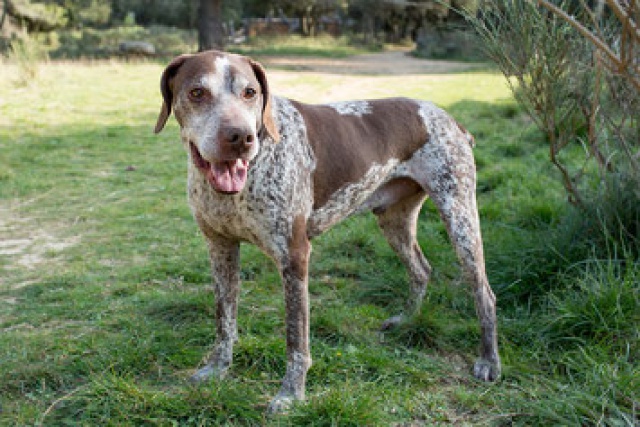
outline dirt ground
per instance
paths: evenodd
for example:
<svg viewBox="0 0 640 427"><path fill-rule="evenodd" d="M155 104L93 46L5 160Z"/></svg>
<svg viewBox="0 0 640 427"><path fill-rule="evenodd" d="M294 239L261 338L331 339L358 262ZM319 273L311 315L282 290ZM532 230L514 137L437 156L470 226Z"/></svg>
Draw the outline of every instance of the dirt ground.
<svg viewBox="0 0 640 427"><path fill-rule="evenodd" d="M478 64L452 61L419 59L412 56L405 50L395 50L380 53L366 54L343 58L326 58L286 56L258 58L267 67L296 71L304 71L337 74L384 75L440 74L465 71L478 68Z"/></svg>
<svg viewBox="0 0 640 427"><path fill-rule="evenodd" d="M483 68L484 64L464 62L419 59L412 56L406 50L395 50L378 53L358 55L345 58L329 58L286 56L255 57L265 66L272 91L275 94L310 103L323 103L355 99L367 99L399 96L398 88L409 78L426 78L430 81L447 78L447 74L459 73Z"/></svg>

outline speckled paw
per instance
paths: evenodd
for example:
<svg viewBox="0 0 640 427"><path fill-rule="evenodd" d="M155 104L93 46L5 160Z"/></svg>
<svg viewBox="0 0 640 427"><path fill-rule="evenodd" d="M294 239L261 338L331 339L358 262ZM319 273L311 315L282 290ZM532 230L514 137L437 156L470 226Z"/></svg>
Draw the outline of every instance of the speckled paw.
<svg viewBox="0 0 640 427"><path fill-rule="evenodd" d="M285 414L290 410L294 403L296 399L291 396L278 394L270 403L267 410L268 414L272 415Z"/></svg>
<svg viewBox="0 0 640 427"><path fill-rule="evenodd" d="M210 365L205 365L204 367L196 371L190 378L190 382L195 383L200 383L208 380L212 378L216 378L220 379L226 376L227 370L223 370Z"/></svg>

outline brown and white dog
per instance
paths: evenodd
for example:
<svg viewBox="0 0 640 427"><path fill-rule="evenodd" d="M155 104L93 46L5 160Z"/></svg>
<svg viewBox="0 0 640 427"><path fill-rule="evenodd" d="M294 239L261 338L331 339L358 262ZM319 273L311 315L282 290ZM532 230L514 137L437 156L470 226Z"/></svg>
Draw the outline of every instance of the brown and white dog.
<svg viewBox="0 0 640 427"><path fill-rule="evenodd" d="M188 199L195 218L209 246L216 303L216 343L205 365L192 376L196 380L225 376L232 362L232 348L237 339L237 306L239 290L239 242L252 242L274 260L281 274L285 294L287 365L281 389L268 408L272 413L286 409L293 400L304 398L306 373L310 366L309 331L308 265L311 248L310 240L355 212L374 211L383 233L408 270L411 286L410 311L419 309L432 270L416 240L416 224L420 209L427 196L433 200L446 227L465 274L473 289L481 330L481 355L475 364L474 376L485 381L495 380L501 374L497 343L495 297L487 281L475 193L476 179L472 136L444 111L427 102L400 98L310 105L271 95L263 66L246 57L213 51L177 57L167 66L160 81L164 101L154 132L161 132L172 110L181 128L181 137L190 158L188 172ZM385 328L400 322L403 317L397 316L384 323Z"/></svg>

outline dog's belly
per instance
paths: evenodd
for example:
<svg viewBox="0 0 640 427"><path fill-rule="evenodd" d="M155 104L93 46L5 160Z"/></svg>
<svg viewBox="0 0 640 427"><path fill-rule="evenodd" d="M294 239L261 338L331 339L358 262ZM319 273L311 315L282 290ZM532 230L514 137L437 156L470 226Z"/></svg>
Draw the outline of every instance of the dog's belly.
<svg viewBox="0 0 640 427"><path fill-rule="evenodd" d="M346 184L337 191L333 193L327 203L313 211L309 219L307 228L309 237L317 236L347 217L354 213L360 212L371 209L368 202L375 193L388 182L396 177L396 172L399 161L396 159L390 159L387 163L382 165L374 164L368 171L362 179L357 182Z"/></svg>
<svg viewBox="0 0 640 427"><path fill-rule="evenodd" d="M212 190L207 182L195 173L189 179L189 199L191 208L199 223L219 235L252 243L272 253L275 248L267 247L281 236L289 235L289 230L295 211L301 212L299 208L291 211L289 215L285 212L296 204L294 199L276 209L269 198L265 198L263 194L248 193L233 196L219 195ZM333 194L327 203L321 207L310 212L307 222L307 233L310 238L317 236L351 215L376 209L389 203L389 188L395 193L396 183L406 179L403 166L395 158L383 165L373 165L364 177L358 182L346 184Z"/></svg>

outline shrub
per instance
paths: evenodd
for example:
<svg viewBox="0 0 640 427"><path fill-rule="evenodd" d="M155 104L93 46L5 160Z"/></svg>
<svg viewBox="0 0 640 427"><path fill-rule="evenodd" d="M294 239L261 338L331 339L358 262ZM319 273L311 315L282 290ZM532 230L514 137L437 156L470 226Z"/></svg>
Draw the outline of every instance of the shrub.
<svg viewBox="0 0 640 427"><path fill-rule="evenodd" d="M46 51L38 41L25 33L22 37L12 40L10 44L10 51L8 55L10 61L15 63L18 67L19 75L18 85L25 87L37 79L39 71L40 63L48 58Z"/></svg>
<svg viewBox="0 0 640 427"><path fill-rule="evenodd" d="M582 274L590 259L635 260L640 254L640 115L640 70L636 61L640 53L640 37L636 31L640 10L633 7L624 8L616 1L601 1L601 9L591 10L586 2L562 2L571 15L549 1L488 0L484 2L479 16L467 15L483 41L484 53L496 63L506 78L516 99L546 137L551 162L557 169L572 205L557 222L513 241L492 262L506 267L497 269L496 289L500 296L522 301L543 300L548 292L560 288L569 292L575 284L563 279L565 273ZM607 292L615 292L615 280L602 283Z"/></svg>
<svg viewBox="0 0 640 427"><path fill-rule="evenodd" d="M538 301L548 292L560 287L565 290L569 283L562 278L567 274L580 275L588 267L593 260L610 260L614 262L624 262L637 260L640 255L640 185L637 177L625 174L620 178L616 177L614 182L608 184L609 191L594 192L584 202L582 207L571 206L559 216L558 220L548 224L540 224L537 229L515 234L500 246L501 250L486 260L491 275L494 279L493 285L501 300Z"/></svg>
<svg viewBox="0 0 640 427"><path fill-rule="evenodd" d="M606 1L613 10L592 11L584 2L573 8L574 17L547 1L488 0L484 3L481 18L468 16L483 41L484 52L495 62L506 77L516 98L547 137L551 161L559 171L571 201L581 207L586 199L585 194L598 187L598 191L615 191L616 179L626 173L637 176L640 171L640 137L637 112L640 108L640 70L635 59L640 55L640 37L635 29L640 11L632 7L624 10L616 1Z"/></svg>
<svg viewBox="0 0 640 427"><path fill-rule="evenodd" d="M72 59L84 57L95 58L109 57L118 53L120 42L130 40L150 42L161 55L173 55L186 52L195 51L195 32L160 26L143 27L134 25L118 27L102 30L88 28L81 30L67 30L59 32L59 47L51 51L51 56L55 58L68 58Z"/></svg>

